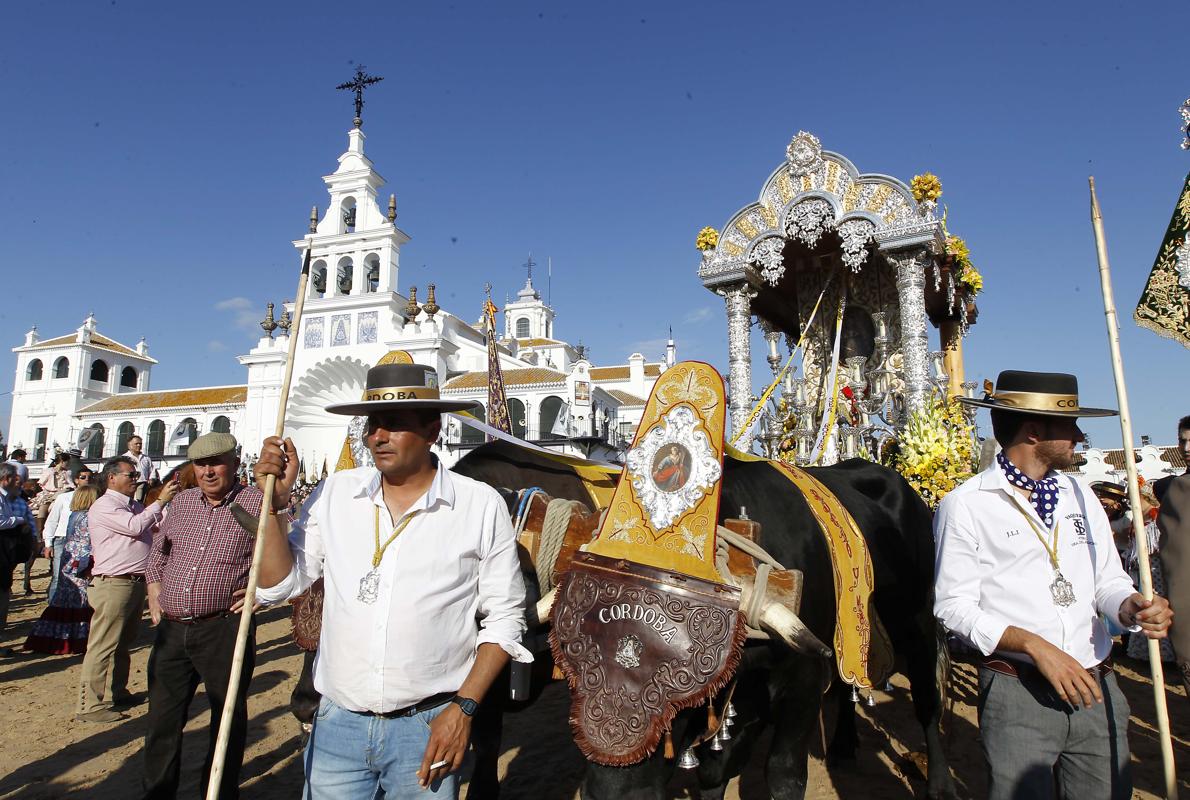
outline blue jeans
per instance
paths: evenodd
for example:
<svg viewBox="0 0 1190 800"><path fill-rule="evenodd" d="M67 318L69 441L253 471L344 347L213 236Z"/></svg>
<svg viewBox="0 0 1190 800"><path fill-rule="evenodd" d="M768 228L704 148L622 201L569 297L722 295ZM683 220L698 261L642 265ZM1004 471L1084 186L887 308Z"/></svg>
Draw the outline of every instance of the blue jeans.
<svg viewBox="0 0 1190 800"><path fill-rule="evenodd" d="M55 537L52 541L52 553L51 580L48 589L48 599L52 601L59 580L65 543L65 537Z"/></svg>
<svg viewBox="0 0 1190 800"><path fill-rule="evenodd" d="M430 735L430 723L446 708L445 704L410 717L386 718L352 712L337 705L327 697L323 696L313 722L313 729L305 750L305 800L405 800L433 798L458 798L459 774L453 773L423 789L419 784L417 776Z"/></svg>

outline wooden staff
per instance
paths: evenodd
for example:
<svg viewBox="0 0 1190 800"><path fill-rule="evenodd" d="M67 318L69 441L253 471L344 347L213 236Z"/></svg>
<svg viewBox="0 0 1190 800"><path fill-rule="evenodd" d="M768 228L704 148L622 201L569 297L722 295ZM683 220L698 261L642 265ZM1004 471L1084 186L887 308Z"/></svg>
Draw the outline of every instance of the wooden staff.
<svg viewBox="0 0 1190 800"><path fill-rule="evenodd" d="M1129 496L1140 577L1140 589L1144 598L1151 601L1154 596L1149 561L1149 553L1138 483L1132 429L1119 340L1119 328L1101 215L1095 190L1094 177L1089 178L1092 220L1095 237L1104 307L1118 402ZM1178 794L1165 691L1163 668L1160 656L1159 640L1147 638L1159 737L1164 765L1165 795L1170 800L1176 800Z"/></svg>
<svg viewBox="0 0 1190 800"><path fill-rule="evenodd" d="M218 735L209 778L206 800L217 800L230 736L231 722L239 692L239 685L253 617L260 566L263 554L263 539L272 508L272 501L276 476L267 475L252 558L243 604L226 696L220 719ZM283 437L288 396L294 367L296 345L300 331L310 267L312 247L311 242L307 247L299 280L283 381L281 388L275 426L275 436ZM212 724L215 718L212 708Z"/></svg>

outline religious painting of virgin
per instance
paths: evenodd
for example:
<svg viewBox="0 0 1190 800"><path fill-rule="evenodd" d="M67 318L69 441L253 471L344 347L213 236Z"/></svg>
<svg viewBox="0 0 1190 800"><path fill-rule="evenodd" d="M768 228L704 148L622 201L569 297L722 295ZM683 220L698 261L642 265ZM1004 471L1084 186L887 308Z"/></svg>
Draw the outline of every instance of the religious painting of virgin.
<svg viewBox="0 0 1190 800"><path fill-rule="evenodd" d="M691 458L689 451L682 444L671 443L659 449L654 459L651 471L651 476L654 484L661 492L672 493L679 491L684 487L690 476Z"/></svg>

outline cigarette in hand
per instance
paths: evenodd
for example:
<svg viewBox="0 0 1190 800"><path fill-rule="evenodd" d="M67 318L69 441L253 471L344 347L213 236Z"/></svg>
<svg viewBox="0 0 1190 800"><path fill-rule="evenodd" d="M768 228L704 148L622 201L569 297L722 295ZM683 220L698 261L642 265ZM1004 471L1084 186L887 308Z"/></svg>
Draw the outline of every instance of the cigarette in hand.
<svg viewBox="0 0 1190 800"><path fill-rule="evenodd" d="M429 769L432 770L447 766L449 764L449 760L441 760L431 764Z"/></svg>

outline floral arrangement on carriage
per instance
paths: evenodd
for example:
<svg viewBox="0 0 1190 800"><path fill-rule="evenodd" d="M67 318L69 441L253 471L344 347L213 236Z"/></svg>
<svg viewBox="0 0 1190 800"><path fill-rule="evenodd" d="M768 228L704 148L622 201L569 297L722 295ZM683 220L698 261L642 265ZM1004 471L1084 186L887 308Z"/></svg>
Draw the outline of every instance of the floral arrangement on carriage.
<svg viewBox="0 0 1190 800"><path fill-rule="evenodd" d="M974 425L968 411L955 399L936 391L921 408L910 413L907 422L894 447L886 449L886 465L896 469L910 484L932 510L936 510L943 497L976 472L978 455L975 445Z"/></svg>
<svg viewBox="0 0 1190 800"><path fill-rule="evenodd" d="M950 233L947 227L948 210L944 209L941 221L946 235L942 274L935 274L935 289L941 291L945 282L946 306L959 320L966 327L970 307L974 305L975 297L983 291L984 279L972 260L968 245L962 237ZM928 172L913 177L910 187L914 197L918 202L932 211L943 193L941 183L936 175Z"/></svg>

